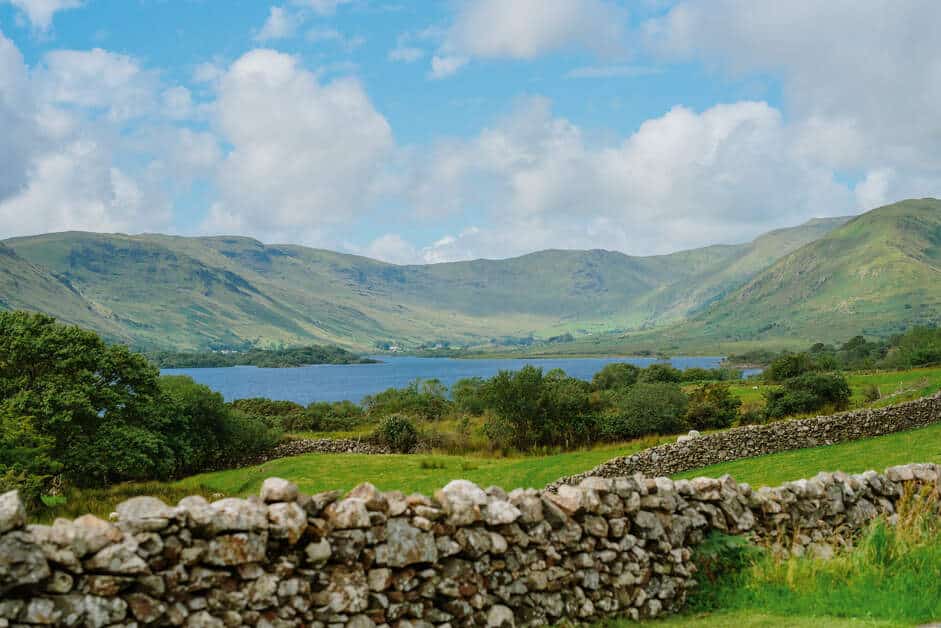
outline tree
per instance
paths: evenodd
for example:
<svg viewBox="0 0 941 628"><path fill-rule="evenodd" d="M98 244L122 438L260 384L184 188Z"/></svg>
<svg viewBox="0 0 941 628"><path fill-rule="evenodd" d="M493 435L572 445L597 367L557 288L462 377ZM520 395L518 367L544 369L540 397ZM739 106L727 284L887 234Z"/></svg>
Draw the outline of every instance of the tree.
<svg viewBox="0 0 941 628"><path fill-rule="evenodd" d="M766 414L769 419L780 418L792 415L819 411L824 409L841 410L848 407L851 395L851 390L845 378L840 374L806 373L797 377L789 379L778 389L765 391L766 405Z"/></svg>
<svg viewBox="0 0 941 628"><path fill-rule="evenodd" d="M637 382L641 369L632 364L621 362L615 362L606 365L599 371L594 376L592 380L592 389L596 391L621 389L625 389L632 386Z"/></svg>
<svg viewBox="0 0 941 628"><path fill-rule="evenodd" d="M568 376L560 370L551 371L544 375L542 369L528 365L516 372L501 371L487 382L484 389L488 407L492 409L495 416L486 424L485 429L490 438L500 444L526 451L538 446L550 446L559 445L570 447L576 444L590 441L594 435L595 418L591 412L590 387L588 383Z"/></svg>
<svg viewBox="0 0 941 628"><path fill-rule="evenodd" d="M678 383L682 381L682 372L668 364L655 363L650 365L640 373L639 381L651 383Z"/></svg>
<svg viewBox="0 0 941 628"><path fill-rule="evenodd" d="M689 404L686 416L687 427L697 429L724 428L729 427L737 418L742 401L731 393L730 388L727 384L712 383L698 386L689 393Z"/></svg>
<svg viewBox="0 0 941 628"><path fill-rule="evenodd" d="M1 312L0 317L0 414L16 417L30 417L37 433L51 440L50 455L63 463L63 473L77 484L96 484L137 478L144 473L154 473L160 478L169 470L164 461L172 457L157 435L161 418L155 411L159 395L157 370L142 357L119 345L107 346L94 332L60 324L48 316L23 312Z"/></svg>
<svg viewBox="0 0 941 628"><path fill-rule="evenodd" d="M451 396L454 403L458 410L465 413L477 416L483 414L486 409L486 400L484 392L485 382L482 378L478 377L460 379L451 386Z"/></svg>
<svg viewBox="0 0 941 628"><path fill-rule="evenodd" d="M640 382L616 399L614 408L606 415L603 429L606 436L613 439L627 439L653 433L664 434L676 433L684 429L684 420L688 405L687 397L677 384L660 382L654 383Z"/></svg>
<svg viewBox="0 0 941 628"><path fill-rule="evenodd" d="M810 355L806 353L785 353L774 360L764 372L765 379L772 382L782 382L788 379L796 377L809 372L819 370L818 365Z"/></svg>

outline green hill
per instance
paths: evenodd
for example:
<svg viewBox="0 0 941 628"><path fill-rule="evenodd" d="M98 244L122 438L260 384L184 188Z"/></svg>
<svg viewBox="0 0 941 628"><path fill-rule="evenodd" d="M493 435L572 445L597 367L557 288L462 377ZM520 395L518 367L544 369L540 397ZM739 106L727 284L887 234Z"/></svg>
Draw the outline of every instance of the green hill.
<svg viewBox="0 0 941 628"><path fill-rule="evenodd" d="M817 240L783 257L685 326L684 334L721 341L784 338L820 340L844 339L858 333L876 336L889 335L916 324L935 325L941 323L941 201L933 199L903 201L867 212Z"/></svg>
<svg viewBox="0 0 941 628"><path fill-rule="evenodd" d="M30 281L0 283L0 306L41 310L143 348L186 349L217 347L297 345L328 342L364 350L384 341L408 347L436 341L475 345L502 338L605 335L680 321L735 290L784 255L844 224L847 218L821 220L769 233L748 244L714 246L662 256L634 257L610 251L547 250L511 259L400 266L357 256L291 245L266 245L250 238L103 234L71 232L5 240L7 256L0 256L0 271L30 275Z"/></svg>

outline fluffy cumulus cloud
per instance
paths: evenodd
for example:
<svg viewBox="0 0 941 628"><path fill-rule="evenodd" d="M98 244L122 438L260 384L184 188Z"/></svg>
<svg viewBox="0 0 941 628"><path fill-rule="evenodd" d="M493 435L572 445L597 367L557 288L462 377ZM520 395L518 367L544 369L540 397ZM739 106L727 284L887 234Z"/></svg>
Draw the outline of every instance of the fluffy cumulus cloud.
<svg viewBox="0 0 941 628"><path fill-rule="evenodd" d="M0 146L0 237L66 229L125 230L168 227L169 207L160 190L161 182L132 175L119 164L124 120L154 109L157 98L151 80L132 59L95 50L88 52L62 51L47 54L39 67L29 69L14 44L0 34L0 126L9 132Z"/></svg>
<svg viewBox="0 0 941 628"><path fill-rule="evenodd" d="M460 7L449 30L443 35L443 42L437 54L432 57L431 78L442 78L454 74L472 58L490 58L530 59L562 49L587 49L605 56L619 55L625 51L626 12L615 3L602 0L516 0L509 2L502 0L466 0Z"/></svg>
<svg viewBox="0 0 941 628"><path fill-rule="evenodd" d="M52 24L55 13L65 10L78 8L82 6L82 0L6 0L11 4L15 6L29 21L34 28L40 31L48 31Z"/></svg>
<svg viewBox="0 0 941 628"><path fill-rule="evenodd" d="M829 169L802 158L779 111L760 101L718 105L701 112L678 106L660 117L646 121L636 132L618 142L599 144L590 141L579 127L553 113L547 100L537 98L521 102L513 113L469 141L443 143L422 160L420 182L409 185L412 203L428 212L459 211L472 206L490 209L485 225L446 237L418 253L426 262L517 254L540 248L608 248L643 254L658 253L723 241L742 241L766 229L797 223L818 215L845 213L853 205L850 191L835 182Z"/></svg>
<svg viewBox="0 0 941 628"><path fill-rule="evenodd" d="M859 170L865 173L858 196L862 202L902 195L939 194L941 167L937 159L941 145L941 48L935 45L937 23L941 23L941 3L930 0L855 2L851 0L775 2L771 0L685 0L670 10L665 17L650 21L645 28L649 45L667 58L700 58L731 73L772 72L783 78L789 117L796 121L794 131L806 154L833 168ZM884 195L873 194L878 188L888 192Z"/></svg>
<svg viewBox="0 0 941 628"><path fill-rule="evenodd" d="M353 218L376 202L383 161L393 147L392 132L385 118L376 111L359 82L348 77L323 84L292 56L264 49L251 51L234 62L219 82L215 113L217 128L231 148L220 168L217 183L222 197L213 208L205 229L222 231L235 228L248 233L298 241L318 241L325 226Z"/></svg>
<svg viewBox="0 0 941 628"><path fill-rule="evenodd" d="M270 8L268 17L260 30L255 36L256 41L264 41L282 39L291 37L295 34L299 20L299 18L284 7L274 6Z"/></svg>

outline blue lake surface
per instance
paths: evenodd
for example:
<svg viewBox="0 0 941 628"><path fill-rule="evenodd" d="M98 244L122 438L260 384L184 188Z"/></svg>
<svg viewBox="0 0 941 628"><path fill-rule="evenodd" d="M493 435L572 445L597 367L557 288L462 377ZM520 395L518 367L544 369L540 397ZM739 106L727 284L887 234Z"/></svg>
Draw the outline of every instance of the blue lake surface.
<svg viewBox="0 0 941 628"><path fill-rule="evenodd" d="M501 370L518 370L527 364L541 367L546 371L559 367L571 376L588 380L605 365L614 362L627 362L642 367L658 361L653 358L573 358L543 359L468 359L375 356L382 363L351 365L317 365L282 369L247 367L184 369L164 369L163 374L184 374L222 394L228 400L256 397L293 401L305 405L315 401L333 401L348 400L359 402L366 396L392 387L402 388L417 378L426 379L437 378L449 387L457 380L470 377L489 378ZM722 357L675 357L668 361L675 367L681 369L693 367L714 368L720 365Z"/></svg>

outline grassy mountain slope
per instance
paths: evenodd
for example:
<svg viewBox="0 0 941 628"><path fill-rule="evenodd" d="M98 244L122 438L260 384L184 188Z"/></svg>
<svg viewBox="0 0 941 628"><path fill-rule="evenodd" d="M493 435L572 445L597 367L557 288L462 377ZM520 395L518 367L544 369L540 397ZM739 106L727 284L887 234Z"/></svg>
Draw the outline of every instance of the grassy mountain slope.
<svg viewBox="0 0 941 628"><path fill-rule="evenodd" d="M693 318L685 333L720 340L745 340L757 338L804 338L826 340L845 338L854 334L885 335L900 331L913 324L941 324L941 201L934 199L907 200L873 210L854 219L838 229L782 258L710 309Z"/></svg>
<svg viewBox="0 0 941 628"><path fill-rule="evenodd" d="M579 334L626 330L678 320L738 287L785 254L841 224L840 218L773 232L749 244L710 247L660 256L634 257L610 251L547 250L507 260L481 260L445 264L397 266L357 256L291 245L266 245L246 237L190 238L160 235L135 236L73 232L12 239L4 242L17 260L69 287L40 293L13 284L0 290L5 306L44 310L75 323L75 310L100 312L100 318L84 316L81 322L115 339L131 339L137 346L181 349L248 344L267 346L327 342L366 349L383 340L411 345L437 340L476 344L501 336L551 336L567 331Z"/></svg>
<svg viewBox="0 0 941 628"><path fill-rule="evenodd" d="M44 312L71 323L97 329L116 339L130 340L119 323L114 320L110 312L88 301L70 284L17 255L12 249L0 243L0 309L27 309Z"/></svg>

